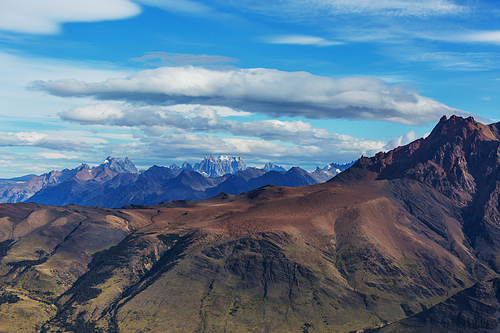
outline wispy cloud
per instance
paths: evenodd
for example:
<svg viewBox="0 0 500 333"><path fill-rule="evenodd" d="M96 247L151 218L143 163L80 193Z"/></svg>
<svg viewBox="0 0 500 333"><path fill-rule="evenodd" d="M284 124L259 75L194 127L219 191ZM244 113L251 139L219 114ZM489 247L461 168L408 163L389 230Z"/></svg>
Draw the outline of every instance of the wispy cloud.
<svg viewBox="0 0 500 333"><path fill-rule="evenodd" d="M407 60L430 63L437 68L452 71L482 71L500 68L500 57L498 54L485 52L467 52L463 53L457 52L423 52L421 53L414 53L407 56Z"/></svg>
<svg viewBox="0 0 500 333"><path fill-rule="evenodd" d="M263 42L271 44L279 44L302 45L310 45L323 47L328 46L340 45L345 44L344 42L334 41L328 40L321 37L312 36L304 35L285 35L281 36L270 36L263 38Z"/></svg>
<svg viewBox="0 0 500 333"><path fill-rule="evenodd" d="M0 133L0 146L8 147L11 146L16 146L35 147L61 151L87 151L91 149L90 145L84 142L69 139L60 137L53 137L43 133L30 132L6 133Z"/></svg>
<svg viewBox="0 0 500 333"><path fill-rule="evenodd" d="M123 19L138 15L141 11L140 7L131 1L125 0L109 0L105 1L97 0L75 1L47 0L42 1L34 0L8 0L0 2L0 30L3 30L20 33L39 34L54 34L60 32L62 23L73 22L94 22L99 21Z"/></svg>
<svg viewBox="0 0 500 333"><path fill-rule="evenodd" d="M417 124L436 121L444 114L448 115L452 114L469 115L469 113L452 108L433 100L405 90L400 85L390 86L376 78L354 78L334 79L322 76L316 76L306 72L287 72L263 68L249 69L213 70L200 67L165 67L141 71L124 79L109 79L105 81L88 83L74 79L64 79L53 81L37 81L32 83L30 89L41 91L60 97L91 97L101 100L119 100L135 104L158 105L193 104L224 106L235 109L277 117L287 116L294 117L300 116L310 119L359 119L380 120L410 124Z"/></svg>
<svg viewBox="0 0 500 333"><path fill-rule="evenodd" d="M158 62L164 66L169 66L173 65L177 66L194 65L221 64L230 63L238 61L239 60L229 57L220 56L214 55L204 55L182 54L174 53L156 52L152 52L136 58L132 58L131 61L136 62Z"/></svg>
<svg viewBox="0 0 500 333"><path fill-rule="evenodd" d="M423 30L415 32L416 38L426 39L428 40L464 44L462 43L473 44L491 44L500 45L500 30L472 30L474 31L466 30L459 30L455 29L451 30L447 29L443 31L436 32L436 31L425 29L421 29Z"/></svg>
<svg viewBox="0 0 500 333"><path fill-rule="evenodd" d="M277 2L246 0L229 0L229 3L236 7L270 16L277 17L291 21L312 21L323 18L331 18L332 16L353 14L356 15L384 15L400 17L416 17L425 18L431 16L456 15L468 11L467 7L455 4L451 1L443 0L389 0L377 1L355 0L346 1L342 0L285 0Z"/></svg>
<svg viewBox="0 0 500 333"><path fill-rule="evenodd" d="M72 156L59 153L37 153L36 155L40 156L46 159L76 159L79 157L75 156Z"/></svg>

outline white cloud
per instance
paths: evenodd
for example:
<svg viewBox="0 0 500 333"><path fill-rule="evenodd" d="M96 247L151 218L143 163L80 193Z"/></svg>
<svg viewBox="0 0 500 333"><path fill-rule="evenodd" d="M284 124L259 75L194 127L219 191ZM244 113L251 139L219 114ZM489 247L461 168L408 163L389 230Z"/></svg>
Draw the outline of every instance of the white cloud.
<svg viewBox="0 0 500 333"><path fill-rule="evenodd" d="M326 119L331 118L382 120L407 124L419 124L425 122L435 122L443 115L455 114L469 116L467 112L452 108L431 99L403 89L401 85L391 86L376 78L351 78L337 79L321 76L316 76L306 72L287 72L264 68L248 69L212 70L200 67L186 66L188 67L165 67L140 71L124 79L109 79L105 81L88 83L74 79L64 79L53 81L36 81L31 84L31 89L63 97L91 97L102 100L119 100L131 103L154 105L196 104L220 106L276 117L286 116L293 117L300 116L311 119Z"/></svg>
<svg viewBox="0 0 500 333"><path fill-rule="evenodd" d="M461 41L462 42L467 41L465 42L485 43L500 44L500 31L479 31L481 32L476 32L468 34L462 34L458 36L457 35L456 41L460 42Z"/></svg>
<svg viewBox="0 0 500 333"><path fill-rule="evenodd" d="M73 22L94 22L98 21L124 19L137 15L141 12L141 8L129 0L87 0L83 1L77 0L2 0L0 3L0 29L3 30L21 33L40 34L54 34L60 32L62 23Z"/></svg>
<svg viewBox="0 0 500 333"><path fill-rule="evenodd" d="M38 153L36 154L46 159L76 159L79 157L75 156L71 156L59 153Z"/></svg>
<svg viewBox="0 0 500 333"><path fill-rule="evenodd" d="M16 146L35 147L63 151L86 151L92 147L84 142L58 137L53 137L43 133L29 132L22 132L14 133L4 132L0 134L0 146L8 147L11 146Z"/></svg>
<svg viewBox="0 0 500 333"><path fill-rule="evenodd" d="M312 36L304 35L285 35L283 36L269 36L264 38L264 42L271 44L280 44L301 45L305 45L322 46L320 47L327 46L340 45L345 44L344 42L334 41L327 40L321 37Z"/></svg>
<svg viewBox="0 0 500 333"><path fill-rule="evenodd" d="M88 105L75 108L68 112L62 113L62 119L67 120L74 121L83 124L108 124L114 121L114 120L122 118L124 115L120 108L115 105L107 104L94 104L92 105ZM70 117L66 118L67 114Z"/></svg>
<svg viewBox="0 0 500 333"><path fill-rule="evenodd" d="M387 143L384 147L384 150L387 151L395 148L401 146L403 146L412 142L418 139L419 137L413 130L405 134L395 138Z"/></svg>

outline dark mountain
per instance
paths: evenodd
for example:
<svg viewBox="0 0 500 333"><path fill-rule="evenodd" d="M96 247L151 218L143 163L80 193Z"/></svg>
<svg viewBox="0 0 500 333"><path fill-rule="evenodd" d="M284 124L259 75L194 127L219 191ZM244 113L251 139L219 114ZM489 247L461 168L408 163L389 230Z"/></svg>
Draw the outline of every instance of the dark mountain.
<svg viewBox="0 0 500 333"><path fill-rule="evenodd" d="M91 169L86 163L74 169L65 169L61 171L53 171L39 176L31 177L26 181L13 184L8 184L2 185L0 182L0 202L20 202L25 201L31 198L38 192L49 187L57 185L68 180L73 177L76 177L75 181L71 181L75 186L95 177L94 182L101 183L112 178L115 175L119 173L138 173L138 172L131 160L127 157L124 162L118 158L114 158L108 157L103 164L102 164ZM64 191L73 191L72 187L66 184L63 188L56 190L59 194L54 200L58 202L71 202L64 198L70 193ZM112 171L108 173L106 170ZM74 190L79 191L79 189Z"/></svg>
<svg viewBox="0 0 500 333"><path fill-rule="evenodd" d="M237 172L233 175L227 174L221 177L206 177L195 171L182 170L182 172L175 171L170 168L154 166L140 174L123 173L119 174L107 168L106 164L93 169L87 169L60 183L45 187L28 199L27 201L60 206L70 204L106 207L119 207L131 205L148 205L177 200L197 200L210 198L223 192L231 194L237 194L266 185L275 185L295 187L308 185L316 183L307 172L299 168L293 168L284 173L270 172L269 176L266 172L260 169L252 168Z"/></svg>
<svg viewBox="0 0 500 333"><path fill-rule="evenodd" d="M28 199L41 189L64 181L76 175L80 171L90 169L89 165L84 164L74 169L65 169L61 171L52 171L49 173L34 177L25 182L8 185L2 188L2 192L0 198L0 202L20 202Z"/></svg>
<svg viewBox="0 0 500 333"><path fill-rule="evenodd" d="M79 203L83 205L94 205L99 202L109 200L106 196L109 192L109 188L114 188L121 186L128 185L137 179L139 175L136 168L127 157L124 162L118 159L108 157L104 163L93 168L84 165L71 171L77 172L68 175L67 179L59 178L57 182L50 183L43 187L26 200L43 204L64 205L75 203ZM110 181L120 174L126 175L113 182ZM126 170L136 171L132 173Z"/></svg>
<svg viewBox="0 0 500 333"><path fill-rule="evenodd" d="M294 186L303 186L323 182L334 176L327 171L321 171L329 175L318 176L317 172L309 173L302 171L298 174L295 169L283 175L273 174L264 177L265 171L259 172L254 168L245 169L245 164L239 157L221 156L217 159L212 156L193 166L186 162L180 167L174 164L169 167L160 167L156 165L145 171L140 176L132 161L127 157L124 162L118 158L108 157L101 165L91 168L85 164L75 169L67 169L33 177L23 177L28 181L10 180L0 180L0 202L19 202L24 201L55 205L74 204L113 207L135 204L139 205L154 204L164 201L181 200L204 199L217 195L222 192L233 194L237 194L266 185ZM196 182L191 189L184 186L183 190L174 188L181 183L165 181L178 177L183 170L200 173L211 180ZM277 169L282 168L270 164L267 166ZM223 176L208 177L208 173ZM245 184L253 178L258 178L251 183Z"/></svg>
<svg viewBox="0 0 500 333"><path fill-rule="evenodd" d="M443 118L430 136L390 152L362 159L330 182L300 187L265 186L239 195L222 193L211 199L198 201L176 201L149 206L131 206L118 209L95 208L72 205L60 207L21 203L0 205L0 330L7 332L359 332L379 329L383 332L496 332L498 327L498 264L490 259L499 257L500 225L492 223L497 217L496 187L500 180L497 165L500 157L497 124L485 126L470 118ZM162 180L186 191L217 187L233 177L228 176L218 183L197 173L184 170L178 177ZM285 173L271 172L252 178L258 171L240 174L235 180L247 177L249 182L270 174L280 177L288 173L303 179L307 178L302 169L294 168ZM136 183L153 179L137 175Z"/></svg>
<svg viewBox="0 0 500 333"><path fill-rule="evenodd" d="M245 170L236 172L234 175L229 176L226 180L217 186L207 191L209 197L217 195L223 192L228 194L232 194L234 195L242 193L245 191L245 187L250 180L253 179L258 178L267 173L264 170L256 168L249 168Z"/></svg>
<svg viewBox="0 0 500 333"><path fill-rule="evenodd" d="M141 176L150 178L155 179L160 179L165 180L177 177L178 176L180 172L171 168L162 167L154 165L150 168L144 172L143 172Z"/></svg>
<svg viewBox="0 0 500 333"><path fill-rule="evenodd" d="M240 188L241 192L249 191L266 185L287 186L289 187L306 186L318 183L308 172L298 167L293 167L286 172L282 172L272 171L268 172L259 177L251 179L244 185Z"/></svg>

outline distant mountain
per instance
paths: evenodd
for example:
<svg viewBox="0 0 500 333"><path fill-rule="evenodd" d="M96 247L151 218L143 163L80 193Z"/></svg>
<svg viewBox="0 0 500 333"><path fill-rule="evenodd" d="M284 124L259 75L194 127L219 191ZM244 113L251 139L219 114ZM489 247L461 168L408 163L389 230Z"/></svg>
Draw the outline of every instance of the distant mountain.
<svg viewBox="0 0 500 333"><path fill-rule="evenodd" d="M266 174L266 171L256 168L248 168L248 169L241 171L236 172L235 174L228 177L221 183L217 186L208 190L207 193L210 197L217 195L223 192L229 194L239 194L243 192L248 182L253 179L258 178Z"/></svg>
<svg viewBox="0 0 500 333"><path fill-rule="evenodd" d="M101 166L105 166L108 169L117 173L139 173L135 166L132 162L127 156L123 162L120 158L113 158L109 156L107 158Z"/></svg>
<svg viewBox="0 0 500 333"><path fill-rule="evenodd" d="M123 161L118 158L109 157L100 165L92 168L85 164L77 168L51 172L43 175L30 178L25 182L17 182L10 180L0 181L1 201L6 202L35 202L43 204L58 205L74 204L107 207L118 207L132 205L148 205L176 200L196 200L209 198L221 193L238 194L267 185L295 187L316 184L327 180L332 177L318 177L317 172L310 173L297 167L286 170L269 162L265 168L282 171L267 171L256 168L247 168L241 158L224 155L217 158L213 156L206 157L194 166L186 162L180 167L174 164L169 167L154 166L140 173L128 157ZM320 170L332 169L329 165Z"/></svg>
<svg viewBox="0 0 500 333"><path fill-rule="evenodd" d="M283 167L276 165L270 162L269 162L263 167L263 171L264 170L268 172L269 171L287 171Z"/></svg>
<svg viewBox="0 0 500 333"><path fill-rule="evenodd" d="M74 169L65 169L61 171L54 171L38 176L30 178L28 181L21 183L16 183L15 185L4 187L0 196L0 202L21 202L28 199L41 189L61 182L72 177L82 170L86 169L90 169L88 165L84 164Z"/></svg>
<svg viewBox="0 0 500 333"><path fill-rule="evenodd" d="M76 177L80 184L84 181L92 179L99 183L109 180L119 173L138 173L137 169L128 157L123 162L121 159L108 157L101 165L91 168L87 164L83 164L76 168L72 169L65 169L61 171L52 171L42 175L29 178L26 182L12 184L5 186L0 186L0 202L21 202L29 199L38 192L43 189L50 186L54 186L71 178ZM69 194L60 192L60 196L68 196Z"/></svg>
<svg viewBox="0 0 500 333"><path fill-rule="evenodd" d="M318 183L308 172L298 167L293 167L285 172L269 171L271 172L266 173L259 177L251 179L244 185L240 187L240 193L248 191L267 185L284 186L291 187L306 186L316 184Z"/></svg>
<svg viewBox="0 0 500 333"><path fill-rule="evenodd" d="M317 167L312 173L311 171L311 176L319 183L325 182L331 179L341 172L347 169L353 165L356 161L353 161L348 163L342 164L332 163L322 168Z"/></svg>
<svg viewBox="0 0 500 333"><path fill-rule="evenodd" d="M200 163L196 163L193 165L185 161L180 167L175 164L171 165L169 168L175 171L181 172L183 170L192 171L196 171L203 175L207 177L219 177L223 176L227 174L233 174L239 171L245 170L246 166L241 157L237 157L225 155L222 155L216 158L212 155L211 155L204 158Z"/></svg>
<svg viewBox="0 0 500 333"><path fill-rule="evenodd" d="M332 163L326 166L323 170L333 170L331 169L337 170L344 171L352 166L358 160L355 160L350 162L342 164L334 163Z"/></svg>
<svg viewBox="0 0 500 333"><path fill-rule="evenodd" d="M266 185L275 185L292 187L309 185L318 183L307 172L299 168L293 168L286 172L266 172L260 169L252 168L237 172L233 175L227 174L221 177L206 177L195 171L182 170L180 173L169 168L154 166L140 174L122 173L118 174L102 166L91 170L84 170L63 182L43 188L26 201L60 206L71 204L106 207L119 207L131 205L149 205L177 200L197 200L210 198L224 192L230 194L237 194Z"/></svg>
<svg viewBox="0 0 500 333"><path fill-rule="evenodd" d="M162 167L154 165L150 168L144 172L143 172L141 176L150 178L155 179L161 179L165 180L177 177L182 169L175 170L174 168L170 167L171 168Z"/></svg>
<svg viewBox="0 0 500 333"><path fill-rule="evenodd" d="M194 165L193 170L197 171L204 175L208 177L219 177L229 173L229 174L233 174L246 169L246 165L240 157L235 157L224 155L219 156L217 159L212 155L208 157L205 157L203 161Z"/></svg>

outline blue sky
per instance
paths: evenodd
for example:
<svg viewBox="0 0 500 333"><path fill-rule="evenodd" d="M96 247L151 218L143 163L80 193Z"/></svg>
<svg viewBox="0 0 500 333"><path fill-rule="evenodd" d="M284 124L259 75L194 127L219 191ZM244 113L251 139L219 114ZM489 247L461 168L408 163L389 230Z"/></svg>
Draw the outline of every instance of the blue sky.
<svg viewBox="0 0 500 333"><path fill-rule="evenodd" d="M272 2L256 0L195 1L185 0L3 0L0 4L0 178L74 167L81 163L100 164L107 156L130 157L139 168L200 161L205 155L240 155L249 166L261 166L270 161L287 167L298 165L308 170L334 162L342 163L407 143L428 133L442 115L470 115L485 123L499 121L500 61L500 4L495 1L467 0L284 0Z"/></svg>

